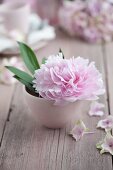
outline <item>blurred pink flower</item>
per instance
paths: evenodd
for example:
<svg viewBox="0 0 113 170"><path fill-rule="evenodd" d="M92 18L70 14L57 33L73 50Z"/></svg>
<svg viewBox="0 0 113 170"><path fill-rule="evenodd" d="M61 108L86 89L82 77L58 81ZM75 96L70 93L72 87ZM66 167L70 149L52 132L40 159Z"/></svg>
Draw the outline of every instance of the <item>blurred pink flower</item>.
<svg viewBox="0 0 113 170"><path fill-rule="evenodd" d="M60 8L59 13L59 25L65 29L69 34L74 35L76 34L76 30L78 29L81 30L83 26L84 27L86 24L86 17L87 17L84 12L80 13L78 12L84 9L85 5L82 1L78 1L76 2L67 2L62 5L64 6ZM73 17L76 10L77 14L75 17Z"/></svg>
<svg viewBox="0 0 113 170"><path fill-rule="evenodd" d="M78 121L73 129L71 130L70 135L72 135L73 138L77 141L78 141L86 134L92 134L95 132L90 132L89 129L87 129L83 121L79 120L81 121Z"/></svg>
<svg viewBox="0 0 113 170"><path fill-rule="evenodd" d="M93 43L101 40L100 34L99 33L97 29L93 27L92 28L88 27L90 28L86 27L88 28L84 29L83 33L84 39L88 41L88 42L92 42Z"/></svg>
<svg viewBox="0 0 113 170"><path fill-rule="evenodd" d="M77 0L75 1L67 2L66 1L60 9L59 12L59 25L72 36L77 36L86 40L93 43L96 42L104 41L107 42L112 40L113 38L113 19L112 15L113 7L113 3L112 5L109 1L103 0L91 0L87 1Z"/></svg>
<svg viewBox="0 0 113 170"><path fill-rule="evenodd" d="M104 131L110 131L113 127L113 116L109 115L111 116L108 116L108 117L104 119L99 121L97 125L97 128L101 128L106 130Z"/></svg>
<svg viewBox="0 0 113 170"><path fill-rule="evenodd" d="M24 70L23 64L17 57L13 57L10 59L6 59L6 58L2 60L2 62L0 66L0 82L6 84L12 84L16 82L16 81L17 80L12 77L14 75L12 73L8 71L5 67L6 65L9 66L13 66L18 68L22 70Z"/></svg>
<svg viewBox="0 0 113 170"><path fill-rule="evenodd" d="M90 115L88 116L103 116L104 114L105 113L101 110L105 107L104 104L103 104L95 101L91 103L90 109L88 114Z"/></svg>
<svg viewBox="0 0 113 170"><path fill-rule="evenodd" d="M90 0L89 2L88 0L87 6L87 10L90 14L90 15L94 16L98 16L100 14L101 10L102 1L100 0L101 1L95 0Z"/></svg>
<svg viewBox="0 0 113 170"><path fill-rule="evenodd" d="M113 137L110 133L106 133L108 134L106 135L104 140L99 142L99 144L98 142L96 146L98 150L99 148L101 151L100 152L101 154L106 153L106 152L111 154L112 156L113 154Z"/></svg>
<svg viewBox="0 0 113 170"><path fill-rule="evenodd" d="M94 100L98 99L98 95L104 94L105 90L103 84L102 76L96 68L94 62L89 63L89 59L84 59L80 57L68 59L63 59L62 57L62 53L60 53L56 56L50 56L44 65L41 65L41 68L35 71L34 80L33 82L37 92L44 98L46 99L55 101L55 104L65 104L70 102L74 102L77 100Z"/></svg>

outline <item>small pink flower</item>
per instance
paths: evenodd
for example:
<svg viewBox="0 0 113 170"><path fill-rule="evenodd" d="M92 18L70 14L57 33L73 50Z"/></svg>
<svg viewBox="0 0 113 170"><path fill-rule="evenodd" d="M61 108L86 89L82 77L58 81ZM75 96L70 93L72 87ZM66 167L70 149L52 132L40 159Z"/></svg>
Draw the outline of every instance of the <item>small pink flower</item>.
<svg viewBox="0 0 113 170"><path fill-rule="evenodd" d="M17 80L12 77L14 75L12 73L8 71L5 67L6 65L9 66L13 66L18 68L22 70L24 69L23 64L17 57L13 57L10 59L6 59L6 58L2 60L2 62L0 66L0 82L6 84L12 84L16 82L16 81Z"/></svg>
<svg viewBox="0 0 113 170"><path fill-rule="evenodd" d="M99 121L97 125L97 128L101 128L106 130L104 131L110 131L113 127L113 116L108 116L108 117L104 119Z"/></svg>
<svg viewBox="0 0 113 170"><path fill-rule="evenodd" d="M90 132L86 127L83 121L82 122L81 120L77 122L75 126L70 133L70 136L71 134L73 138L77 141L78 141L84 136L82 135L88 134L92 134L95 132Z"/></svg>
<svg viewBox="0 0 113 170"><path fill-rule="evenodd" d="M60 105L65 104L79 100L94 100L98 99L98 95L104 94L105 90L103 84L102 76L96 68L94 62L89 63L89 60L81 58L81 57L67 59L63 59L61 53L56 56L50 56L46 62L45 64L41 65L41 68L35 71L34 78L35 78L33 82L34 83L34 87L39 94L45 99L54 101L56 105Z"/></svg>
<svg viewBox="0 0 113 170"><path fill-rule="evenodd" d="M88 116L103 116L104 114L105 113L101 110L105 107L104 104L103 104L95 101L91 103L90 109L88 114L90 115Z"/></svg>
<svg viewBox="0 0 113 170"><path fill-rule="evenodd" d="M113 136L109 133L108 132L104 140L100 142L96 145L97 149L98 149L102 150L99 152L102 154L107 152L111 154L112 156L113 154Z"/></svg>

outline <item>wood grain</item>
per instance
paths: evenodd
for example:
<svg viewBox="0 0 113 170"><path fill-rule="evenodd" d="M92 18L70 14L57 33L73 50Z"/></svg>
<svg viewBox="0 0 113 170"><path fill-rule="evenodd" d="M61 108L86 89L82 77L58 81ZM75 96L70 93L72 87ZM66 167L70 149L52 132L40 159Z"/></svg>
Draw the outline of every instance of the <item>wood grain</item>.
<svg viewBox="0 0 113 170"><path fill-rule="evenodd" d="M2 138L4 131L5 126L8 119L8 115L10 111L10 107L12 96L13 96L14 86L9 86L1 84L0 85L0 144L1 146Z"/></svg>
<svg viewBox="0 0 113 170"><path fill-rule="evenodd" d="M110 44L105 45L103 51L104 49L104 59L106 67L107 81L107 88L108 98L109 108L110 114L112 114L113 116L113 43L108 43Z"/></svg>
<svg viewBox="0 0 113 170"><path fill-rule="evenodd" d="M74 122L70 122L64 129L52 130L42 127L41 127L31 119L28 115L28 109L24 101L22 93L22 86L18 85L15 91L15 94L12 102L9 122L7 122L2 141L2 145L0 153L0 170L33 170L112 170L112 157L106 154L101 156L95 146L97 142L103 138L105 134L102 130L96 130L96 125L99 119L100 118L90 118L87 114L83 115L81 114L83 120L87 126L87 127L96 132L91 136L84 136L80 142L75 142L68 134L72 127ZM73 55L77 56L80 55L95 61L97 66L102 73L105 81L106 79L105 68L105 64L103 58L103 47L100 45L90 45L86 43L74 40L62 34L61 34L45 48L38 53L38 57L41 63L41 58L49 55L53 53L57 53L60 46L64 52L65 56L68 58ZM107 105L105 110L107 116L108 113L107 94L99 100ZM83 109L87 110L87 106Z"/></svg>

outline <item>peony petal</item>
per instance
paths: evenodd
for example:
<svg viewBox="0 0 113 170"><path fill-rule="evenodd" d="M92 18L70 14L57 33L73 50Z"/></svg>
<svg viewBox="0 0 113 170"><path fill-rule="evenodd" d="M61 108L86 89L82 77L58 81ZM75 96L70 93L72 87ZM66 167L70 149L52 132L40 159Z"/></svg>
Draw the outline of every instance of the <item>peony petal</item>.
<svg viewBox="0 0 113 170"><path fill-rule="evenodd" d="M113 127L113 116L108 116L108 117L104 119L99 121L97 125L97 128L101 128L106 130L104 131L110 131Z"/></svg>
<svg viewBox="0 0 113 170"><path fill-rule="evenodd" d="M100 116L100 117L104 115L104 112L101 110L105 107L104 104L103 104L95 101L91 103L90 109L88 113L89 116Z"/></svg>
<svg viewBox="0 0 113 170"><path fill-rule="evenodd" d="M97 143L96 148L99 149L100 149L100 154L107 153L107 152L111 154L112 156L113 154L113 136L109 133L107 133L103 141L99 141L101 142Z"/></svg>
<svg viewBox="0 0 113 170"><path fill-rule="evenodd" d="M79 120L76 124L74 128L71 130L70 135L77 141L78 141L86 134L92 134L95 132L90 132L86 127L83 121L81 120Z"/></svg>

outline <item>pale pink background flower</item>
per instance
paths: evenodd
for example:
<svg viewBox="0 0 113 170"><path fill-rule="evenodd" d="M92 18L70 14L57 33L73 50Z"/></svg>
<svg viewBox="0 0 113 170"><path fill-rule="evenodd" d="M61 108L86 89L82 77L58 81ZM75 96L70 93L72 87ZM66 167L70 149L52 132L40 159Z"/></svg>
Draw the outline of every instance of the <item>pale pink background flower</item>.
<svg viewBox="0 0 113 170"><path fill-rule="evenodd" d="M106 130L104 131L110 131L113 127L113 116L109 115L111 116L108 116L108 117L104 119L99 121L97 125L97 128L101 128Z"/></svg>
<svg viewBox="0 0 113 170"><path fill-rule="evenodd" d="M113 19L112 15L113 11L113 3L112 5L109 1L103 0L91 0L87 1L78 0L70 2L65 2L59 11L59 25L72 36L77 36L86 40L93 43L95 42L106 41L111 41L113 38Z"/></svg>
<svg viewBox="0 0 113 170"><path fill-rule="evenodd" d="M69 34L74 35L76 34L76 30L78 35L78 32L79 32L80 35L80 31L82 31L83 28L84 28L84 26L86 26L87 23L86 18L87 17L87 14L85 14L83 11L82 13L79 13L79 11L83 10L85 6L85 4L82 1L78 1L78 3L74 3L74 2L72 3L72 2L67 2L63 4L63 7L60 8L60 10L59 10L59 25L64 28ZM75 11L77 12L77 15L74 16ZM79 31L77 31L79 29ZM77 23L75 24L75 23ZM74 17L73 16L74 16Z"/></svg>
<svg viewBox="0 0 113 170"><path fill-rule="evenodd" d="M13 78L13 74L10 72L9 71L6 67L5 69L6 64L8 66L13 66L22 70L24 70L23 64L17 57L13 57L10 59L6 59L6 58L2 60L2 63L0 65L0 83L8 84L12 84L16 82L16 79Z"/></svg>
<svg viewBox="0 0 113 170"><path fill-rule="evenodd" d="M35 78L33 82L36 90L42 97L48 100L52 100L57 104L65 104L70 102L74 102L78 100L94 100L98 99L98 95L104 94L105 90L103 84L102 76L96 68L94 62L89 63L89 59L84 59L80 57L67 59L63 59L62 57L62 53L58 53L60 54L56 56L50 56L44 65L41 65L41 68L35 71L34 78Z"/></svg>
<svg viewBox="0 0 113 170"><path fill-rule="evenodd" d="M113 136L109 133L108 132L104 140L100 142L96 145L98 150L99 148L101 150L100 153L102 154L107 152L111 154L112 156L113 154Z"/></svg>
<svg viewBox="0 0 113 170"><path fill-rule="evenodd" d="M103 110L102 110L105 106L105 105L96 101L93 101L90 106L90 109L88 113L89 116L103 116L104 114Z"/></svg>
<svg viewBox="0 0 113 170"><path fill-rule="evenodd" d="M83 30L84 38L86 40L93 43L95 42L99 42L101 39L100 35L98 31L95 27L87 27L87 28Z"/></svg>

